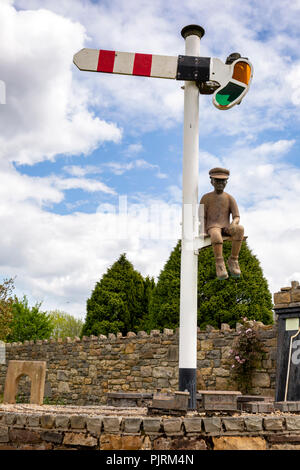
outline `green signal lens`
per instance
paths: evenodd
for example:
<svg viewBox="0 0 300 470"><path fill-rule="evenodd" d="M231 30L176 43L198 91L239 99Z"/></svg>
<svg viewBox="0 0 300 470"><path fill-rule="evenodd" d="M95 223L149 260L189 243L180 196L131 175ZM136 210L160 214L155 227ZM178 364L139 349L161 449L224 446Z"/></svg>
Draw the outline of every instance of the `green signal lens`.
<svg viewBox="0 0 300 470"><path fill-rule="evenodd" d="M245 88L236 84L232 82L229 82L226 86L216 93L218 94L215 95L215 99L218 104L225 107L229 105L234 101L242 94L245 89Z"/></svg>

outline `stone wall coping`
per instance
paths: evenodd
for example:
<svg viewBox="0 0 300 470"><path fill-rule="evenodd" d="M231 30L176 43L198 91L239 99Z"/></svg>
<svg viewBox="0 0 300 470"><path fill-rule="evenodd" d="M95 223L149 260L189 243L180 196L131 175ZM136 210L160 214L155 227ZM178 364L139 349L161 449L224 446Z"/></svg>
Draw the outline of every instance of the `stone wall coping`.
<svg viewBox="0 0 300 470"><path fill-rule="evenodd" d="M0 428L7 426L12 429L47 430L61 432L65 431L82 432L90 427L99 435L106 432L123 434L124 430L129 433L140 434L146 432L146 429L151 429L151 434L184 435L194 434L203 435L217 435L224 436L228 435L271 434L279 431L284 434L292 432L300 436L300 415L289 413L276 414L267 416L263 414L242 414L234 417L224 416L207 417L197 414L184 417L164 416L153 417L141 414L137 415L91 415L89 411L73 414L66 410L59 412L44 412L39 411L35 412L31 409L27 411L3 411L3 404L0 413Z"/></svg>
<svg viewBox="0 0 300 470"><path fill-rule="evenodd" d="M178 336L179 332L179 327L174 330L165 328L163 331L159 330L151 330L149 335L146 331L128 332L126 336L123 336L120 332L116 334L110 333L106 336L101 334L97 336L92 335L88 336L83 336L81 339L78 337L69 338L71 337L61 338L51 338L48 340L41 340L32 341L25 340L22 344L22 342L5 343L5 347L10 348L14 347L33 346L42 346L55 343L64 344L94 342L104 342L106 343L112 341L136 340L138 341L142 338L158 337L163 338L167 337L169 338ZM234 335L239 332L242 325L239 323L236 324L236 328L232 328L227 324L223 323L220 330L208 325L202 331L198 326L197 331L197 335L206 334L210 335L219 334L222 336L230 334ZM269 325L265 325L260 322L253 322L255 327L259 330L277 329L277 323L275 322Z"/></svg>

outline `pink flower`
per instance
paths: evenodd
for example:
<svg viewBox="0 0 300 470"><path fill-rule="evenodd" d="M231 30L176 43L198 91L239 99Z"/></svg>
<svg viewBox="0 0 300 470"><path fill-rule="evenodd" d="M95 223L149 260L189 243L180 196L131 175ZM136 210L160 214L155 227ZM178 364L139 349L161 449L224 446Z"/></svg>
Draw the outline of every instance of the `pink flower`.
<svg viewBox="0 0 300 470"><path fill-rule="evenodd" d="M252 332L252 329L250 328L248 328L245 333L248 334L246 333Z"/></svg>

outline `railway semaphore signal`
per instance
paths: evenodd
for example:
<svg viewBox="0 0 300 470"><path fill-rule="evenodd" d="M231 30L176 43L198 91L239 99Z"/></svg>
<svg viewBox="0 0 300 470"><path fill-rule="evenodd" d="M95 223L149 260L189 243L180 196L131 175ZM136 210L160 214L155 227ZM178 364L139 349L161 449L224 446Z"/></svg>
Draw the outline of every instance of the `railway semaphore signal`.
<svg viewBox="0 0 300 470"><path fill-rule="evenodd" d="M82 71L100 72L158 78L181 80L185 81L184 92L183 172L182 187L182 233L181 256L180 299L179 367L179 391L187 390L190 394L189 409L196 409L197 335L197 290L198 250L205 245L205 241L199 235L198 205L199 141L199 94L212 94L213 105L221 110L227 110L240 103L248 91L253 75L253 68L249 60L236 53L230 54L224 63L218 58L200 57L200 40L205 33L204 29L197 25L188 25L182 29L181 33L185 41L185 54L177 57L103 50L83 49L74 55L74 64Z"/></svg>

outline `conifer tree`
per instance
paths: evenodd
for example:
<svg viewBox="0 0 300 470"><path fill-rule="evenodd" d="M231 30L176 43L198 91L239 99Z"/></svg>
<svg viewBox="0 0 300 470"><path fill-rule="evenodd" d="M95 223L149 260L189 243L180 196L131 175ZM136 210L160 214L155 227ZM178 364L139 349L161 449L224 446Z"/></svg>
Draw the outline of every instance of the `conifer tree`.
<svg viewBox="0 0 300 470"><path fill-rule="evenodd" d="M239 262L242 273L241 278L237 279L231 278L221 281L216 278L214 254L211 247L200 250L198 261L198 327L203 328L208 324L220 329L221 323L227 323L234 328L239 320L245 317L268 324L272 323L272 299L267 282L263 275L258 259L253 255L246 242L243 242L239 257ZM180 278L181 242L179 241L171 254L160 275L150 303L148 328L174 328L179 326L180 284ZM228 241L223 244L224 259L227 260L231 251L231 243Z"/></svg>
<svg viewBox="0 0 300 470"><path fill-rule="evenodd" d="M147 298L152 280L145 280L139 272L134 270L133 266L127 259L124 253L119 258L103 276L101 280L96 285L90 297L87 301L87 313L84 325L82 331L82 335L95 335L122 332L123 336L129 331L136 332L142 328L143 317L146 314L145 309L148 303Z"/></svg>

